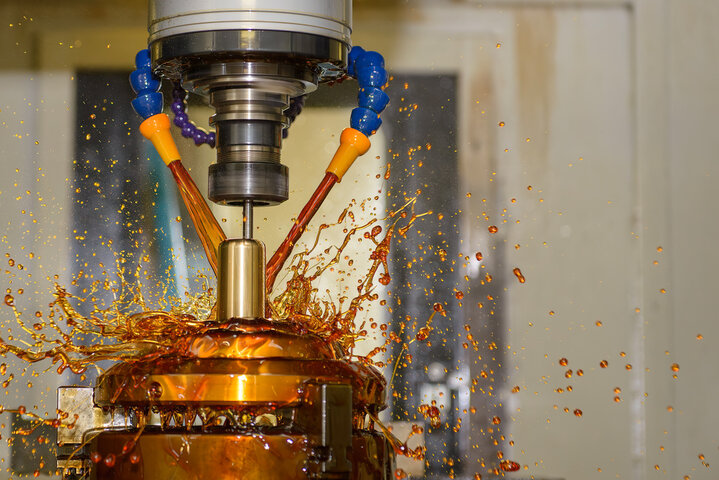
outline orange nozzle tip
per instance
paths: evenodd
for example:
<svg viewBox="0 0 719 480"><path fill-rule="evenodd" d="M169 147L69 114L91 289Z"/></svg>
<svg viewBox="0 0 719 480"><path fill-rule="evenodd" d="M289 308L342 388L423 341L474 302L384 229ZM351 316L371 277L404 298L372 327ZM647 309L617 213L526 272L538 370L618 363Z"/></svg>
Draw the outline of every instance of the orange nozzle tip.
<svg viewBox="0 0 719 480"><path fill-rule="evenodd" d="M358 151L360 156L368 151L371 145L369 138L365 134L358 130L351 128L345 128L342 133L340 138L340 142L349 144L354 146Z"/></svg>
<svg viewBox="0 0 719 480"><path fill-rule="evenodd" d="M334 174L337 178L337 183L341 182L343 176L347 171L358 156L362 155L368 151L371 145L369 138L361 132L352 128L347 128L343 130L340 139L340 145L325 172Z"/></svg>
<svg viewBox="0 0 719 480"><path fill-rule="evenodd" d="M142 135L149 139L153 144L166 165L168 165L173 161L180 159L179 152L170 132L170 127L171 123L169 117L163 113L151 116L142 122L139 129Z"/></svg>

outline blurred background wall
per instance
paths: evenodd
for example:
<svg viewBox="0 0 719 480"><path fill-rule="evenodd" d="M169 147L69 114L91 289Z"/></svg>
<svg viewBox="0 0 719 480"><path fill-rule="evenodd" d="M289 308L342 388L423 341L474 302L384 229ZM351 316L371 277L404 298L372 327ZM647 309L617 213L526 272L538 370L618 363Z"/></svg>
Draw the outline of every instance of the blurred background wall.
<svg viewBox="0 0 719 480"><path fill-rule="evenodd" d="M456 272L449 287L464 292L463 307L452 296L434 299L446 303L458 325L468 324L481 344L480 353L458 347L447 361L452 374L443 380L460 399L455 417L465 421L452 440L461 469L428 467L428 476L470 478L477 472L490 479L480 462L495 463L497 450L524 467L508 477L584 479L717 478L710 467L719 460L719 414L713 409L719 396L719 334L713 300L719 263L716 190L719 111L719 3L712 0L625 0L355 1L353 43L383 52L392 75L419 80L396 84L392 107L399 126L390 126L362 167L354 167L338 206L381 186L375 177L390 160L415 169L415 179L393 167L393 182L423 185L437 180L404 149L388 153L398 128L419 147L432 132L451 130L456 145L430 162L454 162L455 178L443 181L444 200L432 210L449 218ZM17 263L32 250L37 271L11 271L15 283L42 282L57 272L66 282L78 267L72 251L76 242L72 214L77 198L71 189L78 137L77 90L78 72L130 72L135 52L146 44L145 1L38 0L31 2L4 0L0 6L0 165L0 220L3 248ZM282 155L293 170L293 202L271 213L259 228L270 249L279 242L288 220L313 188L346 117L346 110L316 108L300 119ZM25 388L26 377L5 392L7 406L23 401L53 415L55 379L44 374L43 387ZM186 156L200 185L212 152L188 150ZM439 102L430 101L417 76L436 79ZM47 301L40 287L35 297L29 288L23 300L29 310ZM426 120L401 118L400 109L416 104ZM431 123L444 108L452 110L455 122ZM235 229L238 214L217 210ZM519 284L512 271L519 267L527 282ZM202 125L208 115L197 108L194 117ZM3 470L9 466L10 455L4 443ZM96 101L113 103L113 90ZM449 463L441 454L431 462ZM467 416L467 406L480 412Z"/></svg>

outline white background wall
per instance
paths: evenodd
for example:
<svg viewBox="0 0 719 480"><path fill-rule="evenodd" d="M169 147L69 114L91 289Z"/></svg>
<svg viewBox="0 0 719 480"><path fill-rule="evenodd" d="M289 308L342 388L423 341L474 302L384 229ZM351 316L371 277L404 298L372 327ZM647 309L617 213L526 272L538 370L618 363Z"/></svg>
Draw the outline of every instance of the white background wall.
<svg viewBox="0 0 719 480"><path fill-rule="evenodd" d="M0 156L3 173L0 177L0 282L3 298L7 289L11 289L18 309L31 325L36 310L47 312L47 304L52 301L53 274L59 275L59 281L68 284L72 273L68 269L71 263L70 242L71 182L74 141L74 109L75 93L72 73L65 71L13 71L0 73ZM7 364L7 375L15 374L8 388L0 389L0 403L6 409L22 406L50 419L56 414L55 388L63 383L62 377L52 374L39 375L49 366L45 364L29 366L13 357L2 358L2 363ZM0 335L4 339L21 334L10 309L4 303L0 315L2 327ZM6 441L0 443L0 478L9 478L9 448ZM10 415L4 414L0 423L0 433L3 439L10 439Z"/></svg>

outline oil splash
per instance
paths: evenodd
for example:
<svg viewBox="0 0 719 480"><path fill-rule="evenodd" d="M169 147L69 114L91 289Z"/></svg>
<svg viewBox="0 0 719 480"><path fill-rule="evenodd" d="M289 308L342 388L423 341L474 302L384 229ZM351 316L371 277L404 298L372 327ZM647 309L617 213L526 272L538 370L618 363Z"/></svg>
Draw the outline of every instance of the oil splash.
<svg viewBox="0 0 719 480"><path fill-rule="evenodd" d="M53 299L46 312L37 312L31 323L15 304L15 299L8 290L5 303L12 311L18 326L29 340L11 337L0 338L0 355L12 354L29 363L49 360L59 373L69 370L82 375L90 366L102 370L100 363L106 361L146 364L158 358L173 355L187 356L185 338L200 335L219 326L214 321L214 293L207 278L203 278L201 294L180 299L168 295L169 288L160 283L159 292L151 298L140 280L143 264L128 268L129 261L118 256L115 275L111 279L107 274L91 283L81 296L58 284L54 284ZM387 259L392 241L405 236L417 219L428 213L415 213L416 199L410 199L400 208L381 219L376 218L355 226L353 212L347 207L334 224L321 225L310 248L294 255L285 275L289 277L283 290L267 303L268 316L276 323L290 324L296 331L313 334L336 346L343 360L382 366L372 358L395 339L390 331L384 345L364 356L354 355L355 343L369 334L363 322L356 326L359 313L366 309L367 303L378 300L377 287L391 282ZM341 264L346 247L354 241L371 241L370 267L358 281L355 294L334 298L320 296L317 284L323 274ZM378 422L374 422L385 435L396 453L418 459L424 456L424 448L411 449ZM330 228L343 228L345 233L342 243L318 252L322 235ZM38 417L36 424L72 428L72 419L62 418L45 420ZM105 306L99 299L112 295L112 302ZM73 281L74 285L87 276L81 271ZM102 458L103 462L112 462L112 458ZM143 418L140 412L136 412L137 418ZM386 222L384 229L378 222Z"/></svg>
<svg viewBox="0 0 719 480"><path fill-rule="evenodd" d="M48 359L57 367L57 372L62 373L67 369L77 374L83 374L88 367L104 361L127 361L146 360L175 351L178 347L177 339L198 333L207 328L206 320L213 314L214 292L208 285L207 279L203 277L202 292L185 300L167 295L169 287L163 284L157 297L164 310L151 309L143 284L139 279L144 264L139 263L134 272L135 282L129 281L124 259L118 256L115 278L105 277L93 281L83 296L75 295L55 282L53 294L54 299L48 306L47 312L35 312L32 325L23 317L10 292L6 294L5 305L11 308L17 325L26 336L20 340L10 336L0 339L0 355L4 356L10 353L29 363L35 363ZM110 293L114 299L109 306L104 306L98 298ZM71 282L74 286L85 274L81 270ZM90 313L84 316L79 311L81 305L90 309Z"/></svg>
<svg viewBox="0 0 719 480"><path fill-rule="evenodd" d="M132 273L135 281L130 283L124 257L116 256L116 271L114 279L107 276L94 281L83 296L75 295L59 284L54 285L53 299L46 313L37 311L32 324L25 320L8 289L4 303L12 310L16 323L30 339L0 338L0 355L13 354L30 364L48 359L57 366L58 374L68 369L77 374L85 372L88 367L107 360L129 362L149 359L178 351L182 343L177 340L201 333L218 326L213 322L215 297L207 278L201 276L202 286L200 294L182 299L168 295L169 288L161 283L160 293L156 295L162 309L152 309L139 275L144 265L140 262ZM377 301L375 278L382 268L381 279L390 279L387 258L393 237L404 237L417 219L428 213L414 213L415 198L382 219L373 219L363 224L349 228L342 242L328 261L322 258L333 249L329 248L314 256L324 230L340 225L348 217L354 216L348 208L343 211L336 224L320 226L313 244L310 248L295 255L288 269L290 277L282 291L267 304L268 316L276 322L289 323L302 332L314 334L341 347L349 359L355 358L353 350L357 340L368 335L363 323L356 328L355 321L367 301ZM331 298L320 298L315 284L324 272L338 264L345 249L359 232L364 232L363 238L373 242L374 247L370 255L371 267L359 282L356 295L350 299L343 296L335 301ZM108 293L114 298L109 306L102 305L97 299ZM380 239L383 228L376 224L379 220L392 222ZM90 306L90 314L84 315L79 312L79 305ZM74 286L85 274L81 270L71 282ZM370 364L374 353L362 358ZM378 281L384 285L389 281Z"/></svg>
<svg viewBox="0 0 719 480"><path fill-rule="evenodd" d="M289 268L290 277L286 282L285 288L267 303L268 317L291 322L305 331L316 335L340 346L348 355L348 360L353 357L372 363L372 354L365 357L354 357L353 351L358 339L368 336L363 323L356 329L355 324L358 313L363 310L364 303L378 300L379 296L375 291L375 277L382 267L382 272L377 282L386 286L390 280L387 258L392 240L395 236L404 237L417 219L432 212L415 213L416 198L412 198L397 210L390 212L388 216L380 220L391 222L383 236L379 238L383 230L376 218L364 224L347 229L344 239L329 260L324 261L321 255L313 258L313 253L317 248L323 231L333 226L323 223L319 228L312 246L305 251L295 254ZM367 272L358 282L356 295L351 298L343 296L336 300L319 298L317 289L314 285L323 274L341 261L342 254L355 235L364 230L363 238L373 242L374 247L369 256L371 263ZM341 224L347 216L352 216L349 210L345 208L335 225ZM323 255L329 255L331 248L323 250Z"/></svg>

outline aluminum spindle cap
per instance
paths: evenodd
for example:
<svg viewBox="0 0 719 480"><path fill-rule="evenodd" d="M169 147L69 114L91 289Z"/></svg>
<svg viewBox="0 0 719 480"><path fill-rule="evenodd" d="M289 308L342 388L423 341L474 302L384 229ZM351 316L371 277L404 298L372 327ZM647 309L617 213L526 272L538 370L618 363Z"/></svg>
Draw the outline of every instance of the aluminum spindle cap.
<svg viewBox="0 0 719 480"><path fill-rule="evenodd" d="M255 319L264 318L266 293L265 284L265 247L262 242L251 239L227 239L220 244L218 255L218 285L217 308L217 321L224 321L232 319Z"/></svg>
<svg viewBox="0 0 719 480"><path fill-rule="evenodd" d="M210 2L203 2L195 0L150 0L148 29L150 33L150 44L158 39L178 35L197 32L231 30L268 30L304 33L333 38L349 44L352 24L352 0L214 0Z"/></svg>

